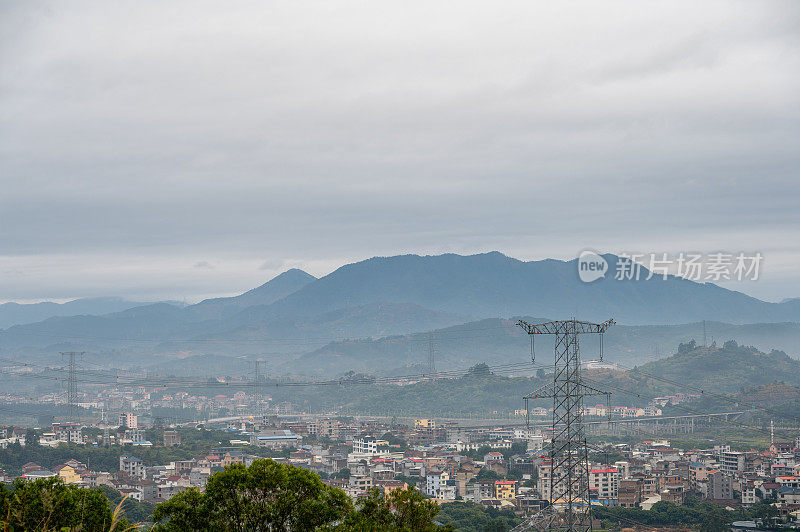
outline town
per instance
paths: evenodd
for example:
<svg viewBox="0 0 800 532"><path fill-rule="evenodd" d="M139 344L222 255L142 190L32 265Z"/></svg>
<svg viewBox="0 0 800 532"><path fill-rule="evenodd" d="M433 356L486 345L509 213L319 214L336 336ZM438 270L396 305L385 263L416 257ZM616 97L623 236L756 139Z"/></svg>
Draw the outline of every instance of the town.
<svg viewBox="0 0 800 532"><path fill-rule="evenodd" d="M262 458L314 471L329 485L342 489L354 502L376 487L386 494L412 486L443 507L454 502L504 512L518 520L536 513L550 505L559 506L551 479L552 460L547 451L550 437L546 424L535 428L511 417L505 423L492 420L392 419L357 416L314 415L295 411L291 404L270 405L267 398L237 390L231 397L215 396L212 400L234 412L253 407L264 408L265 413L198 422L166 423L159 418L144 426L134 411L123 412L94 423L56 422L40 429L0 427L0 463L7 463L0 475L2 481L56 477L66 483L91 488L106 486L128 499L152 505L168 500L184 489L203 490L210 476L235 462L247 466ZM704 448L677 447L667 439L644 440L594 437L586 470L590 500L583 502L594 507L650 510L661 502L680 506L691 500L700 500L735 513L767 503L775 511L766 517L789 523L800 517L800 432L794 441L774 441L765 449L731 450L730 445L717 444ZM143 411L155 404L197 404L201 399L186 393L157 396L138 390L134 392L111 392L106 399ZM622 418L662 414L655 405L644 409L613 406L610 410ZM587 419L608 414L600 405L583 409ZM179 453L179 457L159 463L156 451ZM11 457L35 456L43 458L8 466ZM662 405L688 397L657 398ZM614 514L595 513L613 523ZM530 414L548 415L546 408Z"/></svg>

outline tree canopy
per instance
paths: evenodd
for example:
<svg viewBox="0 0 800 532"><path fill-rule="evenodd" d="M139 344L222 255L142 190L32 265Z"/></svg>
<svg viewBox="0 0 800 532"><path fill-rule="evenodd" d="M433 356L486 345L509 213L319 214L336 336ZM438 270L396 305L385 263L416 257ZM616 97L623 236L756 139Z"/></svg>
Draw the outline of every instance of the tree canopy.
<svg viewBox="0 0 800 532"><path fill-rule="evenodd" d="M393 491L390 497L384 497L382 490L374 489L354 505L342 490L324 484L317 475L307 470L269 460L257 460L248 467L235 463L210 478L203 494L195 489L183 491L167 501L158 505L154 513L155 531L164 532L207 531L268 531L281 530L304 531L320 529L347 531L417 531L452 530L435 524L434 518L440 508L412 488Z"/></svg>
<svg viewBox="0 0 800 532"><path fill-rule="evenodd" d="M130 528L126 519L120 519L110 508L108 499L100 489L91 489L65 484L58 478L51 477L30 481L18 479L11 484L10 489L0 483L0 528L9 532L19 532L32 530L43 531L80 530L103 531L122 531Z"/></svg>

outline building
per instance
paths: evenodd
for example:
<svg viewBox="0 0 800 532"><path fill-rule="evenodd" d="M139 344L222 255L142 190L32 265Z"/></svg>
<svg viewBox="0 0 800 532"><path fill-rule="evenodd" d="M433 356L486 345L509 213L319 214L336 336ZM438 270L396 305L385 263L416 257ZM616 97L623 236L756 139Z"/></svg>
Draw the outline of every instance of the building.
<svg viewBox="0 0 800 532"><path fill-rule="evenodd" d="M365 475L351 475L349 479L349 486L355 490L360 492L364 492L373 487L373 480L371 476Z"/></svg>
<svg viewBox="0 0 800 532"><path fill-rule="evenodd" d="M447 483L450 479L449 473L446 471L431 470L426 476L426 495L436 498L442 498L442 492Z"/></svg>
<svg viewBox="0 0 800 532"><path fill-rule="evenodd" d="M309 434L316 436L318 438L328 438L332 440L335 440L339 438L339 428L340 424L338 420L327 418L318 418L313 422L308 425Z"/></svg>
<svg viewBox="0 0 800 532"><path fill-rule="evenodd" d="M744 452L727 451L720 454L720 465L719 469L725 474L732 477L738 473L742 473L746 471L746 456Z"/></svg>
<svg viewBox="0 0 800 532"><path fill-rule="evenodd" d="M727 476L720 470L712 470L708 472L707 498L721 500L728 500L733 499L733 485L731 477Z"/></svg>
<svg viewBox="0 0 800 532"><path fill-rule="evenodd" d="M251 444L260 447L264 447L272 449L280 449L288 447L298 447L301 442L301 437L292 433L291 431L283 429L273 429L260 432L251 436Z"/></svg>
<svg viewBox="0 0 800 532"><path fill-rule="evenodd" d="M179 432L172 430L165 430L163 434L163 439L165 447L179 446L181 442L181 438Z"/></svg>
<svg viewBox="0 0 800 532"><path fill-rule="evenodd" d="M66 464L62 464L53 469L54 471L63 482L67 484L75 484L81 482L81 476L77 473L75 468L71 465Z"/></svg>
<svg viewBox="0 0 800 532"><path fill-rule="evenodd" d="M138 415L128 412L119 414L119 425L132 429L138 428Z"/></svg>
<svg viewBox="0 0 800 532"><path fill-rule="evenodd" d="M689 464L689 488L695 491L703 492L702 486L706 484L709 472L716 468L710 465L698 462L694 462Z"/></svg>
<svg viewBox="0 0 800 532"><path fill-rule="evenodd" d="M622 479L619 481L618 494L618 502L619 506L627 508L634 508L639 506L642 501L642 478L630 478L628 479Z"/></svg>
<svg viewBox="0 0 800 532"><path fill-rule="evenodd" d="M614 468L616 468L619 474L618 476L619 480L626 479L630 477L630 463L626 461L616 461L614 464Z"/></svg>
<svg viewBox="0 0 800 532"><path fill-rule="evenodd" d="M52 430L56 440L62 442L83 443L80 426L72 423L52 423Z"/></svg>
<svg viewBox="0 0 800 532"><path fill-rule="evenodd" d="M388 448L388 442L383 440L379 440L373 437L367 436L359 438L353 440L353 453L360 454L369 454L373 455L379 453L381 448Z"/></svg>
<svg viewBox="0 0 800 532"><path fill-rule="evenodd" d="M495 498L500 499L515 499L516 495L516 486L517 482L509 480L498 480L494 482L495 492Z"/></svg>
<svg viewBox="0 0 800 532"><path fill-rule="evenodd" d="M134 457L120 456L119 470L131 476L143 478L145 477L145 464L139 459Z"/></svg>
<svg viewBox="0 0 800 532"><path fill-rule="evenodd" d="M619 471L615 468L607 468L603 469L589 469L589 490L596 490L597 500L602 504L608 506L616 506L618 502Z"/></svg>
<svg viewBox="0 0 800 532"><path fill-rule="evenodd" d="M436 429L435 421L431 419L414 419L414 428L418 430L421 429Z"/></svg>

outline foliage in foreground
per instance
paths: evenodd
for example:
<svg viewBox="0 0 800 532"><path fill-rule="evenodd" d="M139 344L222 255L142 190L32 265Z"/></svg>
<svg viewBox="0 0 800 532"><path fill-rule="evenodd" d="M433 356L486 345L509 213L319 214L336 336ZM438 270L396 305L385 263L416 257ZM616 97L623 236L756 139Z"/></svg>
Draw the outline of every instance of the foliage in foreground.
<svg viewBox="0 0 800 532"><path fill-rule="evenodd" d="M325 485L317 475L307 470L267 460L258 460L248 467L236 463L210 477L203 494L195 489L183 491L167 501L158 505L153 516L156 525L153 531L168 532L209 531L253 531L286 530L303 531L319 529L372 531L395 530L422 531L451 530L433 523L439 507L414 489L396 490L387 500L378 489L370 492L353 506L344 491Z"/></svg>
<svg viewBox="0 0 800 532"><path fill-rule="evenodd" d="M651 510L645 510L638 508L608 507L597 507L592 509L592 515L607 524L616 523L626 526L634 524L664 526L699 526L701 530L713 531L717 530L716 526L729 525L732 521L759 518L768 518L775 515L777 511L774 507L768 504L760 504L746 510L730 511L710 503L698 501L688 497L685 505L680 506L664 501L654 504ZM724 526L721 530L728 528Z"/></svg>
<svg viewBox="0 0 800 532"><path fill-rule="evenodd" d="M518 517L510 510L499 510L495 508L487 508L474 503L457 501L450 503L442 504L437 520L443 524L452 525L457 531L472 532L501 532L510 530L521 523L522 519Z"/></svg>
<svg viewBox="0 0 800 532"><path fill-rule="evenodd" d="M64 484L59 478L52 477L30 481L18 479L11 484L10 489L0 483L0 528L7 532L72 530L77 531L119 531L127 530L131 527L126 520L120 517L120 512L111 510L108 500L101 489L90 489Z"/></svg>

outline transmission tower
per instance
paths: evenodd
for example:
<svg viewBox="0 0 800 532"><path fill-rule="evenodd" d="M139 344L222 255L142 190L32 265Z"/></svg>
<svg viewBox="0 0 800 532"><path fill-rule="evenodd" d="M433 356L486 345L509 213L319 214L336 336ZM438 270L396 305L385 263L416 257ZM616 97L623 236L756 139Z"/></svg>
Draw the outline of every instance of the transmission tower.
<svg viewBox="0 0 800 532"><path fill-rule="evenodd" d="M611 319L600 324L572 320L532 324L520 320L517 324L531 336L543 334L555 335L554 371L552 382L524 397L526 411L530 399L553 398L552 433L549 454L549 471L546 479L547 495L549 506L517 527L518 530L532 530L586 531L591 529L589 484L588 479L588 449L585 431L582 421L583 399L588 396L609 394L583 384L581 374L581 363L579 347L579 335L590 333L601 335L601 361L602 357L602 334L615 323Z"/></svg>
<svg viewBox="0 0 800 532"><path fill-rule="evenodd" d="M69 421L73 422L76 421L77 415L77 389L76 366L76 357L85 354L82 352L62 352L61 355L68 357L68 376L67 397Z"/></svg>
<svg viewBox="0 0 800 532"><path fill-rule="evenodd" d="M431 332L428 336L429 359L428 362L428 371L431 379L435 380L436 367L435 364L435 350L433 333Z"/></svg>

